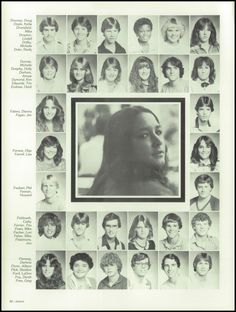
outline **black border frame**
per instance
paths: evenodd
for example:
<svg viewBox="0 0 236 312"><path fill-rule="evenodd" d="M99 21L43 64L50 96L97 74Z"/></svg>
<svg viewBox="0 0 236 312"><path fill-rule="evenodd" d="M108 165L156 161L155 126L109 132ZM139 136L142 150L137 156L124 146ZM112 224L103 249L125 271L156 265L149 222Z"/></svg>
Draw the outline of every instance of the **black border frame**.
<svg viewBox="0 0 236 312"><path fill-rule="evenodd" d="M71 202L185 202L185 147L186 143L185 138L185 98L160 98L162 97L154 98L100 98L98 97L94 98L90 98L76 97L71 99ZM180 174L181 178L181 192L180 197L176 198L163 198L131 197L126 198L124 197L95 197L97 196L89 197L76 197L76 162L76 134L76 102L84 102L91 103L102 102L106 103L117 102L134 103L151 102L170 102L174 103L176 102L180 103L180 111L181 133L181 146L180 150L181 164L181 170Z"/></svg>

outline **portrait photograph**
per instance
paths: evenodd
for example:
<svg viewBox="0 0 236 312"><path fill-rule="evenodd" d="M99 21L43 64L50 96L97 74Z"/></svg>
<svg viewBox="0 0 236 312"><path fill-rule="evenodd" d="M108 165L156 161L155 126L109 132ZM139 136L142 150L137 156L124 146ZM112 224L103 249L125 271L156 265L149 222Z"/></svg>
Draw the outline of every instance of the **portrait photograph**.
<svg viewBox="0 0 236 312"><path fill-rule="evenodd" d="M183 201L184 195L184 153L185 149L184 130L184 100L170 98L166 99L150 99L146 100L140 99L99 99L94 103L94 99L80 99L72 98L72 105L72 178L72 201ZM96 154L96 159L92 156Z"/></svg>

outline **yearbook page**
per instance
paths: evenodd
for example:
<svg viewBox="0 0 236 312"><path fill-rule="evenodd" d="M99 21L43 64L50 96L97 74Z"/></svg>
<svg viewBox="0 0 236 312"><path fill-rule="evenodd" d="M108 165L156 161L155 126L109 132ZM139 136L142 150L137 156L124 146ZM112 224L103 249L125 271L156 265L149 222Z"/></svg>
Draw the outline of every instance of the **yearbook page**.
<svg viewBox="0 0 236 312"><path fill-rule="evenodd" d="M2 139L2 186L2 288L2 310L234 310L234 92L234 2L118 2L4 2L2 4Z"/></svg>

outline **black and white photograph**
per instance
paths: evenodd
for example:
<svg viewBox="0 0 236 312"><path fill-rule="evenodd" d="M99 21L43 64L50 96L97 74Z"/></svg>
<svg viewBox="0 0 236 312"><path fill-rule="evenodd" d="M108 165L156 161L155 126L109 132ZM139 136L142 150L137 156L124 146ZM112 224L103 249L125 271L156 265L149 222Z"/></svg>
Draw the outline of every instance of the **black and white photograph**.
<svg viewBox="0 0 236 312"><path fill-rule="evenodd" d="M66 200L66 178L65 173L53 172L42 172L36 174L36 195L37 201L36 206L36 210L41 211L61 211L66 209L65 198Z"/></svg>
<svg viewBox="0 0 236 312"><path fill-rule="evenodd" d="M68 55L67 58L67 92L88 93L92 93L97 92L97 59L96 55Z"/></svg>
<svg viewBox="0 0 236 312"><path fill-rule="evenodd" d="M36 254L36 289L55 289L53 290L65 289L65 251L54 251L37 251Z"/></svg>
<svg viewBox="0 0 236 312"><path fill-rule="evenodd" d="M141 289L145 290L158 289L158 271L159 267L158 262L158 252L154 251L130 251L128 254L128 288L132 290Z"/></svg>
<svg viewBox="0 0 236 312"><path fill-rule="evenodd" d="M97 219L97 232L98 242L97 246L98 250L127 250L127 212L98 212Z"/></svg>
<svg viewBox="0 0 236 312"><path fill-rule="evenodd" d="M192 231L190 231L190 250L195 251L206 251L219 250L219 213L215 212L196 212L194 213L190 213L190 220Z"/></svg>
<svg viewBox="0 0 236 312"><path fill-rule="evenodd" d="M188 72L189 74L189 55L179 55L175 56L171 55L161 55L160 58L161 77L160 82L160 92L165 93L188 93L189 89Z"/></svg>
<svg viewBox="0 0 236 312"><path fill-rule="evenodd" d="M97 242L97 216L96 212L86 212L78 211L76 212L67 212L67 250L78 250L80 251L85 250L97 250L96 240Z"/></svg>
<svg viewBox="0 0 236 312"><path fill-rule="evenodd" d="M128 39L128 16L124 15L114 16L109 15L105 16L97 16L98 34L98 38L97 42L98 46L98 53L113 54L120 54L127 53Z"/></svg>
<svg viewBox="0 0 236 312"><path fill-rule="evenodd" d="M220 73L220 61L218 55L202 56L196 56L190 55L190 69L189 73L191 78L190 81L190 91L193 93L204 93L202 94L211 93L219 93L220 87L219 81Z"/></svg>
<svg viewBox="0 0 236 312"><path fill-rule="evenodd" d="M140 16L132 15L128 17L128 22L129 48L128 52L130 53L147 54L151 53L152 54L157 54L159 46L158 41L158 16L146 15L147 16L142 15Z"/></svg>
<svg viewBox="0 0 236 312"><path fill-rule="evenodd" d="M66 90L65 78L66 68L66 55L37 55L36 60L36 72L37 70L36 79L36 88L37 92L44 93L64 93Z"/></svg>
<svg viewBox="0 0 236 312"><path fill-rule="evenodd" d="M157 93L159 90L158 65L159 63L157 55L150 55L146 56L142 55L138 56L139 55L129 55L129 92L134 93Z"/></svg>
<svg viewBox="0 0 236 312"><path fill-rule="evenodd" d="M72 127L72 179L74 179L74 191L75 201L79 201L84 197L85 201L104 200L104 198L110 201L117 200L146 201L182 201L184 193L184 168L181 164L184 159L184 107L183 99L150 99L146 102L141 99L113 99L111 105L108 98L97 104L90 104L95 100L83 99L79 100L73 99L72 107L74 119ZM96 158L90 156L96 154Z"/></svg>
<svg viewBox="0 0 236 312"><path fill-rule="evenodd" d="M190 252L189 258L190 262L190 288L195 289L215 289L219 288L219 264L220 266L219 252L215 251L198 251Z"/></svg>
<svg viewBox="0 0 236 312"><path fill-rule="evenodd" d="M204 134L203 135L197 134L190 134L190 172L200 172L204 173L209 172L218 172L220 167L219 150L219 134L216 133Z"/></svg>
<svg viewBox="0 0 236 312"><path fill-rule="evenodd" d="M220 127L219 123L220 111L219 112L220 103L219 94L201 95L203 94L191 94L190 99L191 104L190 108L191 128L191 133L211 133L220 132Z"/></svg>
<svg viewBox="0 0 236 312"><path fill-rule="evenodd" d="M159 222L158 240L159 240L158 250L163 251L174 251L189 250L189 214L186 212L158 212Z"/></svg>
<svg viewBox="0 0 236 312"><path fill-rule="evenodd" d="M93 15L78 15L74 16L70 15L67 18L67 29L68 27L67 38L68 43L67 46L67 54L97 54L97 16Z"/></svg>
<svg viewBox="0 0 236 312"><path fill-rule="evenodd" d="M189 16L180 16L182 15L174 16L170 16L159 16L160 24L159 28L160 46L160 54L189 54Z"/></svg>
<svg viewBox="0 0 236 312"><path fill-rule="evenodd" d="M190 211L216 211L220 211L219 190L219 173L206 172L208 173L191 173L190 180L191 178L190 193Z"/></svg>
<svg viewBox="0 0 236 312"><path fill-rule="evenodd" d="M159 288L164 289L187 289L189 286L189 253L187 252L173 251L175 252L159 252Z"/></svg>
<svg viewBox="0 0 236 312"><path fill-rule="evenodd" d="M46 135L43 133L37 133L36 138L36 171L66 171L66 162L65 158L66 152L66 138L65 133L61 133L57 134L53 133L53 135Z"/></svg>
<svg viewBox="0 0 236 312"><path fill-rule="evenodd" d="M88 251L84 252L84 251L79 252L71 251L67 251L67 269L66 288L69 289L96 289L97 287L96 274L97 276L97 253L94 251Z"/></svg>
<svg viewBox="0 0 236 312"><path fill-rule="evenodd" d="M66 129L65 120L66 122L66 94L37 94L36 97L37 102L36 111L36 132L64 132Z"/></svg>
<svg viewBox="0 0 236 312"><path fill-rule="evenodd" d="M191 29L190 52L192 54L198 54L202 55L207 54L219 54L220 48L219 39L220 35L219 22L219 16L210 15L208 16L190 16Z"/></svg>
<svg viewBox="0 0 236 312"><path fill-rule="evenodd" d="M66 228L65 230L66 217L64 212L51 212L36 212L36 222L37 226L36 231L37 232L36 237L36 246L37 250L61 250L65 249L65 234Z"/></svg>
<svg viewBox="0 0 236 312"><path fill-rule="evenodd" d="M36 25L37 30L36 31L37 40L36 53L39 54L66 54L66 16L62 15L56 15L54 16L50 15L48 16L37 16Z"/></svg>
<svg viewBox="0 0 236 312"><path fill-rule="evenodd" d="M101 266L98 270L98 289L104 290L119 289L128 289L127 268L127 253L123 251L109 251L105 252L101 251L102 252L98 252L98 266Z"/></svg>
<svg viewBox="0 0 236 312"><path fill-rule="evenodd" d="M101 54L97 56L98 62L97 61L98 66L98 93L111 93L113 94L118 93L122 93L127 92L128 72L127 73L128 63L128 59L127 55L121 55L109 56Z"/></svg>

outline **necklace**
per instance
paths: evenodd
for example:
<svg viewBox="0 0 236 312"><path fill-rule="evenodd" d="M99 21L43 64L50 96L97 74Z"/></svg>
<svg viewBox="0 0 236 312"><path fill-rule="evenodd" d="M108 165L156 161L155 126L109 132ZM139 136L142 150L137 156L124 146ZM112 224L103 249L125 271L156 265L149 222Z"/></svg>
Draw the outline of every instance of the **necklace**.
<svg viewBox="0 0 236 312"><path fill-rule="evenodd" d="M136 239L134 242L136 244L143 249L146 249L144 248L149 246L146 245L148 245L148 241L146 241L144 246L139 244ZM149 248L145 248L147 249Z"/></svg>

